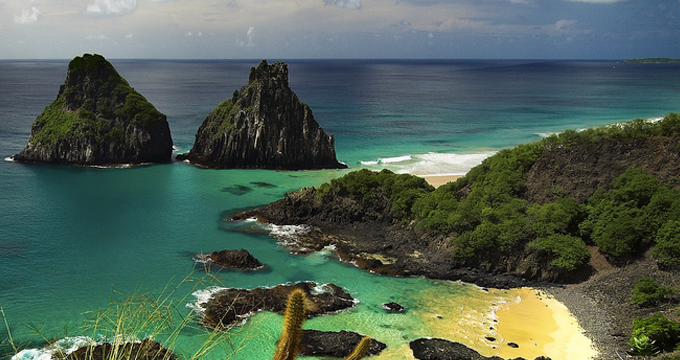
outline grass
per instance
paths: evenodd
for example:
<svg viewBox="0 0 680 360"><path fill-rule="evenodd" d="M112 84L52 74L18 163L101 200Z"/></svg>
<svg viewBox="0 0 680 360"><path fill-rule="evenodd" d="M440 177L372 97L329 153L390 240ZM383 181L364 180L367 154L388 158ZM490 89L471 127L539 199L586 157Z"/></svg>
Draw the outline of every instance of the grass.
<svg viewBox="0 0 680 360"><path fill-rule="evenodd" d="M75 331L66 330L64 338L56 340L45 334L39 326L27 325L31 330L42 339L42 349L50 352L53 359L74 360L164 360L177 359L194 360L215 354L222 359L228 359L244 346L245 341L250 337L247 333L239 343L232 343L232 332L209 330L201 326L198 321L200 314L194 310L187 312L185 304L190 302L188 298L192 293L200 288L211 286L215 278L194 280L189 274L179 285L173 287L167 286L157 295L151 292L134 291L126 296L114 291L107 307L88 312L89 317L83 326ZM8 358L21 353L23 349L34 348L39 344L17 344L14 339L4 310L0 304L0 310L7 333L7 338L0 337L0 358ZM199 336L198 347L189 345L189 349L182 349L183 345L179 339L190 336ZM195 281L190 292L178 300L175 295L182 285Z"/></svg>

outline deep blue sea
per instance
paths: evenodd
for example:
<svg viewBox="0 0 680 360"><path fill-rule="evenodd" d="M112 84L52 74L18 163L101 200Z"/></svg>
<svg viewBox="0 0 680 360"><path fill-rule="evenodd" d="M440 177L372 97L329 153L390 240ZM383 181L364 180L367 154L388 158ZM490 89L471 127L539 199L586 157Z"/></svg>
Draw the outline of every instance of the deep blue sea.
<svg viewBox="0 0 680 360"><path fill-rule="evenodd" d="M379 358L408 359L407 342L423 336L444 336L423 319L438 315L459 327L451 337L492 355L491 346L484 341L485 322L494 317L495 307L515 300L504 291L486 292L471 285L422 279L389 278L370 274L337 261L330 250L304 257L287 254L274 237L260 231L254 233L234 232L223 219L232 212L272 202L301 187L318 186L346 171L279 172L256 170L204 170L181 163L110 169L26 164L1 161L0 174L0 302L14 342L34 349L46 339L91 335L81 328L96 310L131 293L166 294L181 314L186 315L203 285L196 285L201 280L212 285L247 288L308 280L341 285L361 302L352 310L307 321L306 328L357 331L387 343L391 352ZM465 61L298 60L288 61L290 86L302 101L310 105L323 130L335 136L337 157L352 169L385 169L416 174L462 174L498 150L533 141L562 130L598 126L640 118L658 118L680 110L680 64L627 64L615 61ZM249 69L260 61L181 61L111 60L121 75L167 117L178 153L190 150L197 129L210 110L248 82ZM19 152L27 143L32 122L55 97L65 79L68 60L58 61L0 61L0 156L6 158ZM262 312L230 335L231 344L240 350L230 355L232 359L265 359L271 356L281 323L281 316ZM244 247L270 269L251 273L228 271L207 273L192 260L195 254ZM206 336L193 327L181 331L176 348L188 359ZM395 300L410 309L403 315L386 314L379 305ZM0 341L6 346L9 335L0 321ZM227 358L226 349L206 357ZM36 358L40 353L27 351L21 358ZM274 229L274 234L285 234L289 229Z"/></svg>

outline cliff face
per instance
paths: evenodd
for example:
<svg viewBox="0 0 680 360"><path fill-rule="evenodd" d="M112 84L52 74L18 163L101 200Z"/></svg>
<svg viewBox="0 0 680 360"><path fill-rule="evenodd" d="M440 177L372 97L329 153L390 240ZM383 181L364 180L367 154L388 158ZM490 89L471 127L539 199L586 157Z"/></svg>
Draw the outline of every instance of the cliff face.
<svg viewBox="0 0 680 360"><path fill-rule="evenodd" d="M212 168L253 168L287 170L346 168L336 160L333 137L326 134L315 120L309 106L300 102L289 86L287 65L283 63L268 65L266 61L262 61L257 68L251 68L248 85L235 92L232 98L226 100L215 108L206 118L197 132L194 145L189 153L178 156L180 160L187 160L196 165Z"/></svg>
<svg viewBox="0 0 680 360"><path fill-rule="evenodd" d="M65 83L61 86L57 97L33 123L28 144L20 153L14 156L14 161L93 165L136 164L148 162L170 162L172 152L172 140L166 116L157 111L143 96L130 87L127 81L120 76L112 65L103 56L86 54L75 58L70 62Z"/></svg>

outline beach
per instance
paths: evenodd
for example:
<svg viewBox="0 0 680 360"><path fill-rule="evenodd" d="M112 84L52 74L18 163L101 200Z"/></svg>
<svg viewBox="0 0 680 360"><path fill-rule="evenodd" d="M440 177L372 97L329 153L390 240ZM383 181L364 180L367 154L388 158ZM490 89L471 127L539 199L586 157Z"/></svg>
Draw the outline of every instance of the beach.
<svg viewBox="0 0 680 360"><path fill-rule="evenodd" d="M455 181L460 178L464 176L465 175L422 175L424 176L420 176L425 179L428 183L436 188L446 183Z"/></svg>

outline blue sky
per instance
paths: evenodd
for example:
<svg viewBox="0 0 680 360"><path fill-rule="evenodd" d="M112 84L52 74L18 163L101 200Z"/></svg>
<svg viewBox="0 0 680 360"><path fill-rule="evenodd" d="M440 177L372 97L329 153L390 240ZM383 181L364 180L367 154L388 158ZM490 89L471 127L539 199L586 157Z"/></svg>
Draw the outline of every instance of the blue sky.
<svg viewBox="0 0 680 360"><path fill-rule="evenodd" d="M364 58L417 58L622 59L644 57L680 57L680 0L0 0L0 59L69 59L84 53L99 53L109 58L225 59Z"/></svg>

